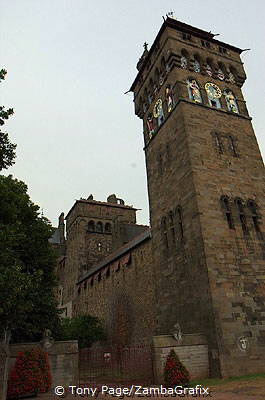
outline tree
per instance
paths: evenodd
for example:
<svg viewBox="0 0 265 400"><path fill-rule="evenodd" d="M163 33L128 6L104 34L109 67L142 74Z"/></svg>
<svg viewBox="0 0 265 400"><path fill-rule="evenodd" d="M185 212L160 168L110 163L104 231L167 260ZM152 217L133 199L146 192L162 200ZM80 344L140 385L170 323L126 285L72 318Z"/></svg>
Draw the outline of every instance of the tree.
<svg viewBox="0 0 265 400"><path fill-rule="evenodd" d="M2 132L0 129L0 171L7 168L12 165L14 164L14 160L16 156L15 152L16 146L15 144L11 143L6 132ZM6 110L4 106L0 106L0 126L4 125L5 122L14 112L12 108L10 108ZM7 71L1 68L0 73L0 82L5 79L5 77L7 73Z"/></svg>
<svg viewBox="0 0 265 400"><path fill-rule="evenodd" d="M67 318L62 319L62 339L66 340L70 340L77 339L79 343L80 348L90 347L94 342L99 341L106 339L106 338L101 322L98 318L88 315L82 315L71 319Z"/></svg>
<svg viewBox="0 0 265 400"><path fill-rule="evenodd" d="M26 184L11 177L0 176L0 297L0 330L12 330L12 341L37 341L41 339L44 329L49 328L55 335L59 332L60 322L54 292L56 281L54 273L55 255L48 240L52 234L52 228L48 220L40 215L38 206L33 204L27 192Z"/></svg>

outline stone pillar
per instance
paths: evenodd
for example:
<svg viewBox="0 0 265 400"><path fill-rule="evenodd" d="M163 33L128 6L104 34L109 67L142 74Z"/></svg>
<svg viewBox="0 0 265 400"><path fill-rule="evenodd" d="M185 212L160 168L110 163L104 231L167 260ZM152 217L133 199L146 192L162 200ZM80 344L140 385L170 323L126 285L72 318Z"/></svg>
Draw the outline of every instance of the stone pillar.
<svg viewBox="0 0 265 400"><path fill-rule="evenodd" d="M0 343L0 400L6 400L7 385L8 377L8 372L9 354L9 349L8 344L4 343Z"/></svg>
<svg viewBox="0 0 265 400"><path fill-rule="evenodd" d="M202 334L184 334L181 339L181 342L176 340L173 335L162 335L153 337L154 359L154 366L155 384L164 384L164 368L168 354L173 349L174 349L180 360L190 373L192 379L209 378L209 371L208 348L206 337Z"/></svg>

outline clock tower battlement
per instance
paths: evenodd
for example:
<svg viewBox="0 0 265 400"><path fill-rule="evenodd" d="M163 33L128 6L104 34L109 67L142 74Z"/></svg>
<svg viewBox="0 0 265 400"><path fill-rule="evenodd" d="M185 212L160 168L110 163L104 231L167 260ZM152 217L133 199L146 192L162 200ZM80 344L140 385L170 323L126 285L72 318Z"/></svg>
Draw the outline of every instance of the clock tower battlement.
<svg viewBox="0 0 265 400"><path fill-rule="evenodd" d="M135 114L143 120L143 126L152 236L152 248L156 278L157 316L157 334L170 334L174 329L174 324L179 323L183 332L188 334L203 332L208 337L210 370L212 376L228 376L260 372L264 366L265 324L265 253L264 230L265 206L264 185L265 181L264 166L243 95L241 89L246 77L240 55L243 50L215 39L216 35L167 17L149 51L146 44L144 52L137 65L138 73L131 87L134 94Z"/></svg>

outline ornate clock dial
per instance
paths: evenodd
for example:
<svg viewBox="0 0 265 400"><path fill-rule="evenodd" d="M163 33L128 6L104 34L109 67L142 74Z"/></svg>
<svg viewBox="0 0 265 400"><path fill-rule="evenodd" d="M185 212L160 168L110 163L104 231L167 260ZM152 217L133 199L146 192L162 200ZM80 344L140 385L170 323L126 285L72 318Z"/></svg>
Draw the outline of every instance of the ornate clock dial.
<svg viewBox="0 0 265 400"><path fill-rule="evenodd" d="M208 94L211 98L220 98L222 94L222 93L219 87L213 83L209 82L205 84L205 88Z"/></svg>
<svg viewBox="0 0 265 400"><path fill-rule="evenodd" d="M158 118L160 112L160 108L162 108L162 100L160 99L158 99L155 104L153 110L153 116L156 118Z"/></svg>

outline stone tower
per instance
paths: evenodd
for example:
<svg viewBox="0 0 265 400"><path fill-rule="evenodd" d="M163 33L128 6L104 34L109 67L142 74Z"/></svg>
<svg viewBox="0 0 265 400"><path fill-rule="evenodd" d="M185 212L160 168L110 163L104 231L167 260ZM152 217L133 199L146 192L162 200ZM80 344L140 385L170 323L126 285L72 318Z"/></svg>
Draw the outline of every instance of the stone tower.
<svg viewBox="0 0 265 400"><path fill-rule="evenodd" d="M157 334L171 334L174 330L174 326L177 322L185 334L204 332L208 337L210 370L212 376L228 376L263 371L265 358L265 265L264 228L265 208L264 185L264 166L241 89L246 77L240 55L243 50L215 39L215 35L167 17L150 49L145 51L137 65L138 74L130 89L134 92L135 112L143 121L144 138L150 209L157 303Z"/></svg>

